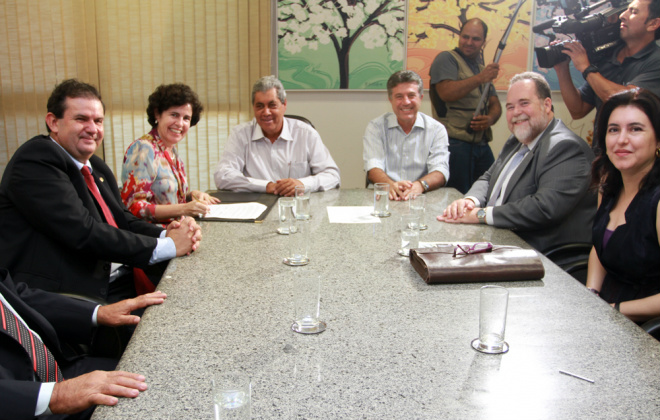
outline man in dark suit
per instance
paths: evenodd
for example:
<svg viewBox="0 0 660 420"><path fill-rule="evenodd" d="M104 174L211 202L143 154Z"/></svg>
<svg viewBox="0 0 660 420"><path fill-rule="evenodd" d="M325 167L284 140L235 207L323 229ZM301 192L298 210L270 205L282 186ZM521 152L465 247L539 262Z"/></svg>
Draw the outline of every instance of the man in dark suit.
<svg viewBox="0 0 660 420"><path fill-rule="evenodd" d="M83 413L71 418L88 418L93 410L93 406L98 404L113 405L117 403L117 397L135 397L147 388L144 376L118 371L112 372L95 370L100 368L110 370L115 368L117 361L112 359L87 358L67 359L61 352L60 339L89 344L94 328L94 324L112 326L138 324L139 317L129 314L134 310L162 302L167 296L159 291L109 305L101 306L37 289L30 289L23 283L15 284L6 269L0 269L0 408L0 420L9 419L13 420L30 419L43 414L60 414ZM52 382L39 376L35 359L6 328L12 323L21 323L32 331L34 343L40 339L59 365L64 381Z"/></svg>
<svg viewBox="0 0 660 420"><path fill-rule="evenodd" d="M36 136L19 147L6 167L0 186L0 266L6 267L16 281L25 282L30 286L50 291L76 293L113 302L136 295L131 268L143 268L179 256L185 255L197 248L201 235L199 228L191 217L173 223L165 230L135 217L122 204L115 177L110 169L94 152L103 140L104 105L98 92L93 86L73 80L66 80L56 87L48 100L46 120L49 136ZM94 180L85 181L86 170Z"/></svg>
<svg viewBox="0 0 660 420"><path fill-rule="evenodd" d="M576 135L554 116L550 87L541 75L531 72L517 74L512 78L507 96L506 110L509 129L513 134L506 142L498 158L484 175L474 183L463 199L456 200L448 206L438 220L454 223L482 223L513 230L523 239L539 251L544 252L558 245L574 242L591 242L591 227L596 208L596 195L588 190L590 179L590 167L594 156L588 144Z"/></svg>

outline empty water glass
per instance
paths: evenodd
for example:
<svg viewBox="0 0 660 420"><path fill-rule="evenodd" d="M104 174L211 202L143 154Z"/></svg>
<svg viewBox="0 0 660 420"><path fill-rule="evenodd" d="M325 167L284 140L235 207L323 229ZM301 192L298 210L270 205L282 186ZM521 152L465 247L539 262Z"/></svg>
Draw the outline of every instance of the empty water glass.
<svg viewBox="0 0 660 420"><path fill-rule="evenodd" d="M288 244L289 242L289 249L288 256L284 258L283 262L288 265L295 266L307 265L309 263L308 252L309 238L311 226L311 220L296 217L294 221L290 226Z"/></svg>
<svg viewBox="0 0 660 420"><path fill-rule="evenodd" d="M414 249L419 247L419 216L411 214L401 216L400 231L400 246L398 253L403 256L409 257L410 249Z"/></svg>
<svg viewBox="0 0 660 420"><path fill-rule="evenodd" d="M428 229L428 225L425 224L425 205L426 195L422 194L412 194L409 199L409 209L411 214L419 216L419 229L424 230Z"/></svg>
<svg viewBox="0 0 660 420"><path fill-rule="evenodd" d="M295 222L295 199L292 197L282 197L278 199L279 221L279 226L277 229L277 233L285 235L289 234L290 225Z"/></svg>
<svg viewBox="0 0 660 420"><path fill-rule="evenodd" d="M480 289L479 333L479 337L473 340L471 344L474 349L484 353L495 354L508 352L509 346L504 340L508 302L508 290L500 286L485 286Z"/></svg>
<svg viewBox="0 0 660 420"><path fill-rule="evenodd" d="M311 189L304 186L295 186L295 193L296 207L295 205L296 213L296 218L309 219L311 218L310 198L311 196Z"/></svg>
<svg viewBox="0 0 660 420"><path fill-rule="evenodd" d="M374 186L374 209L371 215L378 217L388 217L392 214L389 211L389 190L390 186L386 183L375 183Z"/></svg>
<svg viewBox="0 0 660 420"><path fill-rule="evenodd" d="M245 373L239 372L224 372L215 376L212 380L212 386L215 420L247 420L251 418L251 384L250 379Z"/></svg>
<svg viewBox="0 0 660 420"><path fill-rule="evenodd" d="M295 310L295 317L292 326L293 331L303 334L314 334L322 332L326 329L326 324L319 319L320 315L320 285L321 283L320 276L316 275L307 276L294 274L293 284L294 290L293 290Z"/></svg>

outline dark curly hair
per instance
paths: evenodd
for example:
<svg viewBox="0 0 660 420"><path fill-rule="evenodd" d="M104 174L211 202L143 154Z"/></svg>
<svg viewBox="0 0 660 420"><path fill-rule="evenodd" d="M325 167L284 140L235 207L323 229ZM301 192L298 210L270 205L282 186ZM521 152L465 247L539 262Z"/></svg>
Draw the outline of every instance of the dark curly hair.
<svg viewBox="0 0 660 420"><path fill-rule="evenodd" d="M195 126L199 121L203 110L203 106L197 95L189 86L179 83L164 85L158 86L154 92L148 98L149 103L146 111L148 116L148 122L152 127L156 127L156 113L161 114L169 108L190 104L192 108L192 117L190 127Z"/></svg>
<svg viewBox="0 0 660 420"><path fill-rule="evenodd" d="M75 79L68 79L63 81L54 88L47 102L47 112L52 113L56 118L61 119L66 111L66 98L77 98L98 99L101 103L105 113L105 105L104 105L100 94L97 89L93 86ZM50 128L46 123L46 128L50 134Z"/></svg>
<svg viewBox="0 0 660 420"><path fill-rule="evenodd" d="M637 108L646 114L652 125L657 142L660 141L660 102L660 98L648 90L640 88L633 88L613 95L605 102L600 111L597 126L597 144L601 154L592 163L591 182L592 188L599 188L604 197L617 197L623 185L621 173L612 163L606 153L606 138L609 119L612 113L617 107L630 106ZM660 184L660 159L656 158L653 167L640 183L640 191L652 188Z"/></svg>

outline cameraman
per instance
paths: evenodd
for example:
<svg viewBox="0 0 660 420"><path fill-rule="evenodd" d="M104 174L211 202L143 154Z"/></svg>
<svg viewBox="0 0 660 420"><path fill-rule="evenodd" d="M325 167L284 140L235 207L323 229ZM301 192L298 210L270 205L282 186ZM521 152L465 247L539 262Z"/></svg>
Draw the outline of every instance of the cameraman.
<svg viewBox="0 0 660 420"><path fill-rule="evenodd" d="M568 59L554 66L558 78L562 97L573 119L580 119L587 115L595 106L598 112L602 104L613 94L634 86L645 88L660 96L660 47L654 42L660 35L660 0L634 0L620 16L620 44L614 51L612 57L596 66L589 62L586 50L579 41L565 43L563 51L573 62L576 69L582 73L586 81L579 89L575 87L570 76Z"/></svg>

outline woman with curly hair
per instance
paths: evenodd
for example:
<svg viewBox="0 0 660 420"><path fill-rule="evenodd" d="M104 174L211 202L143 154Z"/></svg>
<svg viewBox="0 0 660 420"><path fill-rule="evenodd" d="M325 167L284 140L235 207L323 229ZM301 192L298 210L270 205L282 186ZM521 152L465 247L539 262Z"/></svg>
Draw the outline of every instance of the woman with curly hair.
<svg viewBox="0 0 660 420"><path fill-rule="evenodd" d="M148 122L153 127L151 131L133 142L128 148L124 157L121 177L123 184L121 195L126 206L136 216L152 222L167 222L182 216L196 216L207 213L211 204L219 203L219 200L201 191L189 191L184 165L179 157L176 146L186 135L190 127L196 125L200 118L203 107L197 96L190 87L184 84L159 85L150 96L147 110Z"/></svg>
<svg viewBox="0 0 660 420"><path fill-rule="evenodd" d="M594 162L592 170L592 184L599 187L599 206L593 225L593 248L589 259L587 287L633 321L641 322L660 315L660 245L659 241L660 223L660 98L645 89L634 88L614 95L603 105L598 122L598 145L602 153Z"/></svg>

